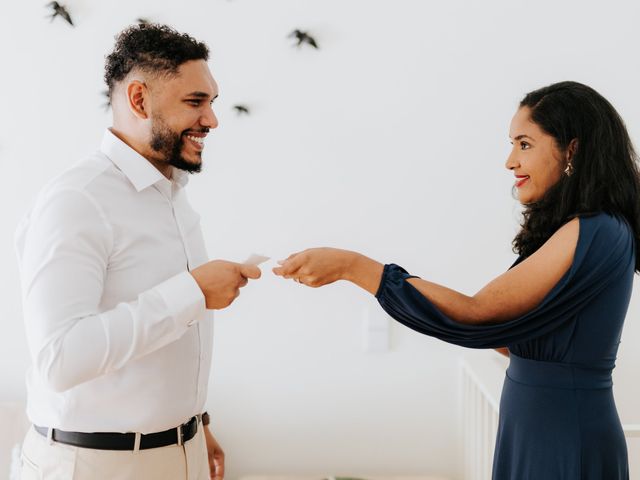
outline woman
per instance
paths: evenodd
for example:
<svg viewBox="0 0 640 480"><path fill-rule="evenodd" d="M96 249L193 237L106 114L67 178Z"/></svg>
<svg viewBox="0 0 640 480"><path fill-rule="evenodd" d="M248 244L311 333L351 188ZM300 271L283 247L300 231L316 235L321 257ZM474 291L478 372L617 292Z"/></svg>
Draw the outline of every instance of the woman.
<svg viewBox="0 0 640 480"><path fill-rule="evenodd" d="M324 248L307 250L289 257L273 272L315 288L344 278L374 294L383 308L398 321L415 330L461 346L477 348L498 348L506 346L511 359L503 389L493 472L493 479L531 480L607 480L628 479L628 465L625 439L613 400L611 374L630 297L634 272L638 271L640 223L640 183L635 153L624 124L611 104L591 88L575 82L562 82L526 94L513 118L510 133L513 148L505 166L515 174L515 188L524 207L522 228L512 243L519 258L507 272L494 279L472 297L408 274L401 266L381 264L355 252Z"/></svg>

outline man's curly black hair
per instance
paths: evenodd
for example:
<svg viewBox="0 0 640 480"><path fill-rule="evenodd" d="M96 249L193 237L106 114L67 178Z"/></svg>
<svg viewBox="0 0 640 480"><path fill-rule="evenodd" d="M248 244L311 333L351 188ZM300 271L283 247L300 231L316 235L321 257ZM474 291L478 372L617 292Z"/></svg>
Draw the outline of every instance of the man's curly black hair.
<svg viewBox="0 0 640 480"><path fill-rule="evenodd" d="M191 60L208 60L209 50L205 44L197 41L187 34L181 33L166 25L154 24L140 24L129 27L116 36L116 41L113 51L106 57L105 72L104 78L109 90L110 98L116 83L122 80L134 69L157 75L175 75L182 64Z"/></svg>

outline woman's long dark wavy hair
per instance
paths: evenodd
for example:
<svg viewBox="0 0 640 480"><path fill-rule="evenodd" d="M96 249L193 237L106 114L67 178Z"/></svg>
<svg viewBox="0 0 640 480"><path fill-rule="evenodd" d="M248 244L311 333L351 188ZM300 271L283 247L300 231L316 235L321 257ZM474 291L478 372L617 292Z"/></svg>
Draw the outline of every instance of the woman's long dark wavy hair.
<svg viewBox="0 0 640 480"><path fill-rule="evenodd" d="M554 139L561 152L566 153L571 141L577 139L577 148L572 157L573 173L569 176L563 174L560 180L546 192L541 200L525 205L522 227L513 242L514 252L524 256L530 256L565 223L576 216L604 212L625 218L633 231L636 251L635 271L640 272L640 176L635 152L624 122L611 104L591 87L575 82L560 82L528 93L520 103L520 107L527 107L531 109L530 119Z"/></svg>

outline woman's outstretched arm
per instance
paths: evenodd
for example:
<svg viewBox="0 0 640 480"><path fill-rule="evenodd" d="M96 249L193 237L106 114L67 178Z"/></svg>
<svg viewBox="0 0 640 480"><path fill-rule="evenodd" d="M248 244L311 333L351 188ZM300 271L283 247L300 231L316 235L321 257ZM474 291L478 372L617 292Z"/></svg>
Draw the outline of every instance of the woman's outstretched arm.
<svg viewBox="0 0 640 480"><path fill-rule="evenodd" d="M495 323L510 320L530 311L538 305L568 270L572 263L579 235L579 221L577 217L561 227L544 245L528 258L490 282L472 297L435 283L418 278L411 278L407 280L442 312L456 322L470 324ZM306 250L290 256L280 267L274 269L274 274L297 280L311 287L317 287L341 280L348 280L375 295L379 287L384 267L381 263L355 252L328 248Z"/></svg>

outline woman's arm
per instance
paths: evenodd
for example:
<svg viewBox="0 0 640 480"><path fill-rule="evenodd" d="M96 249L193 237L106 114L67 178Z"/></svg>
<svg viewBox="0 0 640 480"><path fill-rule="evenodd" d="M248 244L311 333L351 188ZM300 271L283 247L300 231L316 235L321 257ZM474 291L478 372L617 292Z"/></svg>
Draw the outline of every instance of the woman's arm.
<svg viewBox="0 0 640 480"><path fill-rule="evenodd" d="M417 278L407 280L446 315L458 322L474 324L506 321L520 316L535 308L554 287L571 266L579 235L579 220L576 218L563 226L539 249L527 259L490 282L477 293L470 297L433 283Z"/></svg>
<svg viewBox="0 0 640 480"><path fill-rule="evenodd" d="M447 316L460 323L476 324L501 322L518 317L536 307L569 269L572 263L579 235L579 219L575 218L564 225L539 249L527 259L490 282L472 297L435 283L418 278L407 279L413 286ZM384 267L378 262L355 252L326 248L307 250L289 257L273 272L286 278L293 278L309 286L318 287L342 279L350 281L375 295L379 287Z"/></svg>

